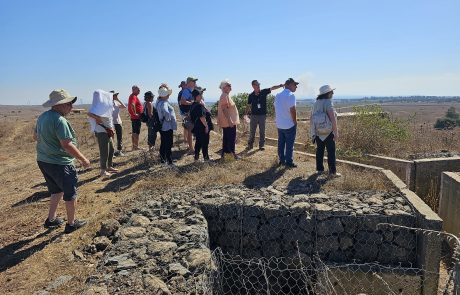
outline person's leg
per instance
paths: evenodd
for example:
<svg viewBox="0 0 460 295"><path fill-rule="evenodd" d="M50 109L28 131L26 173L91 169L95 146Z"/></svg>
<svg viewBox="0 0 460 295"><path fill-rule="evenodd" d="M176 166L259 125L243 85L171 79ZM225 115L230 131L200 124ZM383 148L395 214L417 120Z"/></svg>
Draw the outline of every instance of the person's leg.
<svg viewBox="0 0 460 295"><path fill-rule="evenodd" d="M285 158L286 164L293 164L293 156L294 144L296 136L296 125L295 125L289 129L287 129L285 134L286 138L286 149Z"/></svg>
<svg viewBox="0 0 460 295"><path fill-rule="evenodd" d="M171 164L173 163L172 158L173 137L173 130L171 129L172 130L168 130L166 136L167 134L167 139L166 144L167 142L166 151L166 158L168 163Z"/></svg>
<svg viewBox="0 0 460 295"><path fill-rule="evenodd" d="M202 151L204 159L207 160L209 159L209 151L208 146L209 148L210 133L208 132L207 134L203 132L202 141Z"/></svg>
<svg viewBox="0 0 460 295"><path fill-rule="evenodd" d="M264 148L265 142L265 138L266 120L266 115L260 115L258 116L259 132L259 149Z"/></svg>
<svg viewBox="0 0 460 295"><path fill-rule="evenodd" d="M135 150L139 149L139 138L141 126L141 121L139 120L132 120L132 136L133 146L133 150Z"/></svg>
<svg viewBox="0 0 460 295"><path fill-rule="evenodd" d="M152 149L154 145L153 139L153 135L154 131L153 128L151 128L148 124L147 127L148 134L147 138L148 144L149 149Z"/></svg>
<svg viewBox="0 0 460 295"><path fill-rule="evenodd" d="M227 127L223 128L222 127L223 132L222 143L222 155L223 157L225 153L229 153L230 152L228 148L229 134L229 128Z"/></svg>
<svg viewBox="0 0 460 295"><path fill-rule="evenodd" d="M285 146L286 142L285 135L285 130L283 129L278 128L278 150L279 162L282 164L286 163L285 162Z"/></svg>
<svg viewBox="0 0 460 295"><path fill-rule="evenodd" d="M68 201L65 201L67 218L67 222L69 225L73 225L75 220L76 203L76 199Z"/></svg>
<svg viewBox="0 0 460 295"><path fill-rule="evenodd" d="M248 149L252 149L254 143L256 130L258 122L257 121L257 115L251 115L250 120L250 132L248 142ZM260 125L259 128L260 130Z"/></svg>
<svg viewBox="0 0 460 295"><path fill-rule="evenodd" d="M122 125L120 124L114 124L115 129L116 133L117 141L117 151L121 151L122 149Z"/></svg>
<svg viewBox="0 0 460 295"><path fill-rule="evenodd" d="M76 169L73 165L64 165L63 190L63 198L65 202L66 207L67 219L67 225L73 226L75 222L76 203L77 195L77 187L78 177ZM87 222L84 222L77 227L79 227Z"/></svg>
<svg viewBox="0 0 460 295"><path fill-rule="evenodd" d="M326 139L325 141L325 145L327 150L328 156L328 163L329 173L331 174L335 174L336 172L336 147L335 142L333 139L334 136L332 132Z"/></svg>
<svg viewBox="0 0 460 295"><path fill-rule="evenodd" d="M167 131L160 131L160 137L161 141L160 146L160 158L161 162L165 162L166 160L166 155L165 151L166 143L166 137L165 132Z"/></svg>
<svg viewBox="0 0 460 295"><path fill-rule="evenodd" d="M322 172L324 171L324 167L323 163L324 157L325 144L317 135L316 139L316 143L317 147L316 152L316 170L320 172Z"/></svg>
<svg viewBox="0 0 460 295"><path fill-rule="evenodd" d="M63 196L63 192L58 193L52 194L51 194L49 206L48 220L51 221L55 220L55 219L57 216L57 208L59 203Z"/></svg>
<svg viewBox="0 0 460 295"><path fill-rule="evenodd" d="M103 173L103 171L107 170L108 154L109 156L108 149L108 138L107 133L103 132L96 132L96 137L98 141L99 150L100 154L100 165L101 173Z"/></svg>
<svg viewBox="0 0 460 295"><path fill-rule="evenodd" d="M229 147L231 151L231 152L235 157L236 155L235 149L236 143L236 126L234 126L230 128L230 136Z"/></svg>
<svg viewBox="0 0 460 295"><path fill-rule="evenodd" d="M187 144L188 142L189 151L193 151L193 135L191 131L189 130L187 130Z"/></svg>
<svg viewBox="0 0 460 295"><path fill-rule="evenodd" d="M197 160L199 159L199 155L200 151L202 148L202 142L201 140L202 134L201 130L197 130L195 134L195 142L194 155L194 159Z"/></svg>
<svg viewBox="0 0 460 295"><path fill-rule="evenodd" d="M108 160L107 162L108 168L113 168L113 159L114 151L113 142L113 138L108 137Z"/></svg>

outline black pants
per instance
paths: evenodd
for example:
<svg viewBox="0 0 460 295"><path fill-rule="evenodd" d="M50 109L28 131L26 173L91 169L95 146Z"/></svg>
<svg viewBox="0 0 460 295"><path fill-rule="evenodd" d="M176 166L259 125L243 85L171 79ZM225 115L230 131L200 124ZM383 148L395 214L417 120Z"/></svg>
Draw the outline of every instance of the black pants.
<svg viewBox="0 0 460 295"><path fill-rule="evenodd" d="M199 156L200 150L202 150L203 158L205 159L209 159L209 155L208 150L210 136L209 132L205 134L205 129L203 128L196 128L195 137L196 137L195 144L194 153L195 151L195 160L199 160Z"/></svg>
<svg viewBox="0 0 460 295"><path fill-rule="evenodd" d="M222 155L224 155L224 153L230 153L234 154L235 153L236 135L236 126L232 126L234 127L229 127L223 128L223 138Z"/></svg>
<svg viewBox="0 0 460 295"><path fill-rule="evenodd" d="M165 131L160 131L161 142L160 147L160 158L162 162L167 162L172 165L172 160L171 156L172 152L171 151L173 144L173 129Z"/></svg>
<svg viewBox="0 0 460 295"><path fill-rule="evenodd" d="M114 124L115 129L116 133L117 143L117 150L120 151L121 151L123 147L122 130L122 125L120 124Z"/></svg>
<svg viewBox="0 0 460 295"><path fill-rule="evenodd" d="M152 126L153 123L149 120L146 125L147 125L148 135L147 139L149 147L151 147L155 146L157 136L157 132L156 131Z"/></svg>
<svg viewBox="0 0 460 295"><path fill-rule="evenodd" d="M323 162L325 149L327 148L329 173L336 173L336 150L335 141L333 140L334 136L332 132L322 141L317 135L316 140L317 147L316 152L316 171L324 171L324 167Z"/></svg>

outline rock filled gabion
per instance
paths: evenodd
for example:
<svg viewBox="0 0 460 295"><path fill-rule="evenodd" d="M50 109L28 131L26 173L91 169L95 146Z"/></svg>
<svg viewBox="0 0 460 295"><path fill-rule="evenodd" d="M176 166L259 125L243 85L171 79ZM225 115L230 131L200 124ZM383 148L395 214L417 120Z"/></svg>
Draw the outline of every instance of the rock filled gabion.
<svg viewBox="0 0 460 295"><path fill-rule="evenodd" d="M411 208L398 191L378 192L373 191L306 194L289 194L282 188L272 188L251 189L241 186L225 186L204 190L194 189L166 192L160 195L147 194L138 198L135 205L116 220L104 223L98 234L110 240L111 245L105 245L106 239L97 239L93 249L105 249L105 253L98 266L98 275L90 278L87 294L91 294L91 288L102 288L112 294L209 294L213 287L211 274L217 270L211 251L217 248L226 255L237 255L243 258L301 258L303 265L311 263L314 255L319 255L322 261L337 263L355 261L378 261L385 264L412 264L415 260L415 235L409 232L379 227L380 223L393 223L413 227L415 219Z"/></svg>

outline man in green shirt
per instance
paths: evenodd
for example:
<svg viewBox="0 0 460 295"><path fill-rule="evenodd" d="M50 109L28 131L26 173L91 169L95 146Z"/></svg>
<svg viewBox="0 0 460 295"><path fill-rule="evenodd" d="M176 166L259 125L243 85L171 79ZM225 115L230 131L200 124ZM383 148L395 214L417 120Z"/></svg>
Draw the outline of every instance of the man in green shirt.
<svg viewBox="0 0 460 295"><path fill-rule="evenodd" d="M73 103L78 99L62 89L58 89L51 92L49 96L49 100L42 105L45 107L51 107L51 109L43 113L38 117L34 133L34 138L37 142L36 148L37 152L37 163L44 177L49 191L51 195L48 217L45 221L44 226L48 228L60 226L63 222L62 218L57 217L56 213L59 202L63 198L66 204L67 219L67 223L65 227L65 233L70 233L80 228L86 224L86 221L75 219L77 174L74 164L74 158L78 159L85 168L89 167L90 163L88 159L79 151L74 130L64 116L70 113Z"/></svg>

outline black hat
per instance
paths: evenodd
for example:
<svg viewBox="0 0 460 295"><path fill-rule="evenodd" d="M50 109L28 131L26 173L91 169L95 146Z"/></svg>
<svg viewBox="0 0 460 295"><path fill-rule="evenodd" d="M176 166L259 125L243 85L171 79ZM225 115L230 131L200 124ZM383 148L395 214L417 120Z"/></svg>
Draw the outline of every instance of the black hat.
<svg viewBox="0 0 460 295"><path fill-rule="evenodd" d="M298 82L297 82L292 78L288 78L290 79L286 80L285 85L288 85L294 83L297 85L300 83Z"/></svg>
<svg viewBox="0 0 460 295"><path fill-rule="evenodd" d="M148 92L145 92L144 97L147 98L154 98L155 95L150 91L146 91Z"/></svg>
<svg viewBox="0 0 460 295"><path fill-rule="evenodd" d="M194 98L200 95L205 91L206 91L206 88L196 87L192 92L192 97L194 97Z"/></svg>

